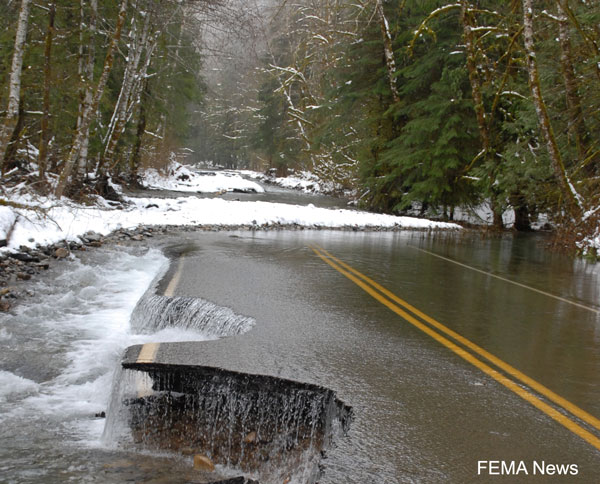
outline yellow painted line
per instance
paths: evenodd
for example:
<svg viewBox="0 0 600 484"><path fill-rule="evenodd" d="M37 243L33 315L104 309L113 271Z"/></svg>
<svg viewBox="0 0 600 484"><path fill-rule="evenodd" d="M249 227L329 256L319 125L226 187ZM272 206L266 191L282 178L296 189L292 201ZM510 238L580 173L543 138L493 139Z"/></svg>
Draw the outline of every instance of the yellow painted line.
<svg viewBox="0 0 600 484"><path fill-rule="evenodd" d="M468 269L475 271L517 286L560 301L597 314L600 314L600 310L576 302L535 288L512 280L474 267L440 255L435 253L412 245L407 245L410 247L417 250Z"/></svg>
<svg viewBox="0 0 600 484"><path fill-rule="evenodd" d="M510 375L523 383L588 424L600 430L600 420L523 373L494 355L449 328L416 308L397 296L387 289L334 256L324 249L319 247L322 252L334 260L344 268L358 276L383 294L433 326L440 331L451 337L476 353L489 361Z"/></svg>
<svg viewBox="0 0 600 484"><path fill-rule="evenodd" d="M160 343L145 343L142 347L138 356L136 363L153 363L159 348Z"/></svg>
<svg viewBox="0 0 600 484"><path fill-rule="evenodd" d="M181 256L178 261L178 263L176 271L164 292L164 295L172 298L179 283L183 267L184 256Z"/></svg>
<svg viewBox="0 0 600 484"><path fill-rule="evenodd" d="M483 372L528 402L599 450L600 450L600 439L557 410L500 373L465 350L416 319L384 296L333 261L314 247L310 247L322 260L349 279L378 301L400 316L408 322L419 329L462 358L477 367Z"/></svg>

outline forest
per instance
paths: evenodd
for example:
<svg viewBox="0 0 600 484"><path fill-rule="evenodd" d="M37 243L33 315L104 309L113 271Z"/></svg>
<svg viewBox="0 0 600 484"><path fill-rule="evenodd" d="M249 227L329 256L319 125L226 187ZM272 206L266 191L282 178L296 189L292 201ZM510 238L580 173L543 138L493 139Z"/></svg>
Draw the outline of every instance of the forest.
<svg viewBox="0 0 600 484"><path fill-rule="evenodd" d="M236 0L42 0L7 0L0 5L0 158L3 186L20 181L41 193L82 198L87 193L105 194L112 180L135 185L140 170L147 166L164 166L174 157L232 168L275 169L281 174L307 170L332 183L340 193L352 193L361 207L378 212L398 214L416 210L424 215L452 219L456 208L473 208L486 204L493 214L493 227L503 229L502 213L514 210L514 230L528 230L541 213L549 219L561 244L573 247L597 236L600 216L600 7L591 0L540 0L457 2L398 0Z"/></svg>

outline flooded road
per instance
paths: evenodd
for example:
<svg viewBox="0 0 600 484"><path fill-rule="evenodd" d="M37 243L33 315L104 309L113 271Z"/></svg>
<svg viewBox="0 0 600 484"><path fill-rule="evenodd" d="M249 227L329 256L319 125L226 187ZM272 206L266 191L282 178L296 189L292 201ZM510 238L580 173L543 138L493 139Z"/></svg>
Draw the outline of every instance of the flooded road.
<svg viewBox="0 0 600 484"><path fill-rule="evenodd" d="M525 461L531 470L532 461L577 465L577 476L553 476L553 482L596 482L600 463L599 450L402 319L322 261L308 246L316 243L395 293L406 301L592 415L600 415L600 318L598 314L598 268L544 251L539 237L488 239L473 237L428 236L418 233L268 232L192 236L175 248L184 254L176 294L199 296L257 320L249 333L209 343L161 345L155 361L206 365L253 373L263 373L315 383L333 389L356 413L348 438L325 459L326 473L320 482L477 482L478 460ZM527 476L525 480L546 481L548 476ZM500 278L510 279L524 286L516 285ZM598 432L578 420L583 427Z"/></svg>
<svg viewBox="0 0 600 484"><path fill-rule="evenodd" d="M295 231L183 232L151 239L149 248L106 247L57 266L32 286L36 296L0 319L0 482L207 482L207 477L192 469L191 457L124 450L103 439L104 418L94 416L109 406L112 376L127 346L157 342L156 362L212 366L239 372L269 375L329 388L355 412L349 432L327 455L320 483L489 482L490 474L478 475L478 460L524 461L529 473L504 477L507 482L599 482L600 451L572 430L580 428L597 439L599 430L518 380L515 384L556 412L550 416L399 315L346 275L326 262L328 253L390 291L394 295L590 415L600 418L600 267L544 250L544 237L535 235L482 238L476 234L436 234L416 232ZM173 318L142 329L146 316L133 308L157 276L157 294L192 301L181 306L196 311L199 317ZM533 475L533 463L576 465L577 475ZM196 324L208 312L224 322L222 334ZM558 414L575 424L572 429L557 421ZM220 477L237 475L218 467ZM500 375L512 378L507 371L495 367Z"/></svg>

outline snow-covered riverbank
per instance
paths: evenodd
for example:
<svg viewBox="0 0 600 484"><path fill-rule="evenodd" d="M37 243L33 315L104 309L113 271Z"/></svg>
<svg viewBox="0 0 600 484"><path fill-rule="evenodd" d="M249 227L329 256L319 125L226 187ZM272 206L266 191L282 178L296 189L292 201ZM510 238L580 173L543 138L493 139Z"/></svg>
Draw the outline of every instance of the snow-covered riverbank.
<svg viewBox="0 0 600 484"><path fill-rule="evenodd" d="M8 199L25 208L0 207L0 240L6 240L5 247L1 248L0 252L13 251L23 246L49 245L63 240L76 241L85 233L91 231L104 235L121 228L129 229L141 225L198 226L209 225L223 228L245 226L255 227L269 225L302 227L306 228L361 229L459 230L460 226L450 223L435 222L423 219L379 214L353 210L320 208L310 204L303 206L257 201L237 201L209 198L182 197L178 198L125 198L125 205L117 207L112 206L100 198L95 206L85 206L65 199L43 198L35 199L29 195L13 195ZM232 184L223 190L239 185L239 180L231 175ZM222 184L223 180L216 180L215 175L205 175L206 178ZM170 189L177 188L177 179L171 179ZM183 180L185 185L189 180Z"/></svg>
<svg viewBox="0 0 600 484"><path fill-rule="evenodd" d="M241 176L241 172L232 170L212 171L214 170L202 171L195 170L191 167L174 162L172 162L170 166L166 169L166 173L162 173L154 169L148 169L142 176L142 183L150 189L166 190L180 192L211 193L235 192L254 193L261 193L265 191L263 187L257 183Z"/></svg>

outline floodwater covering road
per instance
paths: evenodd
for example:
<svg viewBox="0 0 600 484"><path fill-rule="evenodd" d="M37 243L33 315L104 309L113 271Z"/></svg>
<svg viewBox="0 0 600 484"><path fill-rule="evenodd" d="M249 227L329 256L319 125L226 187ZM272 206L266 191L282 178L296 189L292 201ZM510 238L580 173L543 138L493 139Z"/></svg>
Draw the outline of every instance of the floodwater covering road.
<svg viewBox="0 0 600 484"><path fill-rule="evenodd" d="M321 483L490 482L489 465L478 472L479 461L523 462L528 471L498 479L507 482L598 482L600 471L599 429L595 426L600 413L600 267L543 250L543 235L482 238L477 234L405 232L297 231L183 232L151 239L147 248L105 247L54 268L34 286L36 298L0 319L0 482L204 482L192 468L190 458L119 449L101 440L104 419L93 416L108 407L112 375L127 345L159 343L153 358L160 363L193 364L285 378L329 388L355 412L349 432L326 456ZM157 291L203 299L252 322L250 331L218 340L192 328L163 328L151 334L139 334L130 326L129 316L154 277L165 272ZM540 475L539 466L568 465L569 475ZM491 361L480 351L487 351L499 360ZM318 203L319 197L305 197L307 203Z"/></svg>
<svg viewBox="0 0 600 484"><path fill-rule="evenodd" d="M320 482L486 482L490 476L485 468L478 477L478 460L523 461L529 471L516 477L545 483L549 475L533 475L534 465L574 465L566 476L553 475L553 482L598 482L600 451L594 444L599 432L592 424L569 414L545 397L520 382L508 388L399 316L318 256L328 254L309 247L320 247L371 278L430 317L501 359L509 369L500 369L501 379L511 367L567 400L592 416L600 414L600 331L598 267L543 251L539 236L481 239L477 236L426 235L419 233L353 233L324 231L193 234L170 249L181 254L164 284L177 274L176 295L201 297L257 320L254 328L245 334L213 342L161 344L155 361L205 365L252 373L262 373L314 383L333 389L356 412L349 436L325 459L326 473ZM553 410L569 416L567 424L558 422ZM529 402L516 393L524 389ZM581 438L591 434L592 444Z"/></svg>

